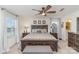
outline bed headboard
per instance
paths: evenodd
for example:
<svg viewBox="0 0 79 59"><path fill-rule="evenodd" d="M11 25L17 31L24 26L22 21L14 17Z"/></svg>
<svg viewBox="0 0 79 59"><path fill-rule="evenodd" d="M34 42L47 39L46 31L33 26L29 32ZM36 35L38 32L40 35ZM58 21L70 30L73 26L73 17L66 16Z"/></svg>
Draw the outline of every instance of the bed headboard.
<svg viewBox="0 0 79 59"><path fill-rule="evenodd" d="M31 32L33 32L33 30L38 30L35 32L39 32L44 31L48 32L48 25L31 25Z"/></svg>

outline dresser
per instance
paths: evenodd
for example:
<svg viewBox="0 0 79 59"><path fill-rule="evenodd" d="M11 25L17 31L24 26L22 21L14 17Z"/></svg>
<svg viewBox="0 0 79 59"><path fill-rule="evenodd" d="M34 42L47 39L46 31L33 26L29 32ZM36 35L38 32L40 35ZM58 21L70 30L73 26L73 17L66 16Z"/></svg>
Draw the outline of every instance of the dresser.
<svg viewBox="0 0 79 59"><path fill-rule="evenodd" d="M79 52L79 34L76 34L75 46L75 50Z"/></svg>
<svg viewBox="0 0 79 59"><path fill-rule="evenodd" d="M74 48L75 46L76 34L71 32L68 32L68 46Z"/></svg>
<svg viewBox="0 0 79 59"><path fill-rule="evenodd" d="M68 32L68 46L73 48L74 49L79 52L79 34L78 33Z"/></svg>

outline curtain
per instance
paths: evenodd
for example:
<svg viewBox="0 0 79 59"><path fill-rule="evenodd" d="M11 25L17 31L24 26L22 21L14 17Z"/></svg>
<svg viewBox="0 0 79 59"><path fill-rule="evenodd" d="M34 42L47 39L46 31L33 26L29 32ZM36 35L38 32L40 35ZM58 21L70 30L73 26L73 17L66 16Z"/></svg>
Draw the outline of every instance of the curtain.
<svg viewBox="0 0 79 59"><path fill-rule="evenodd" d="M4 52L3 51L3 35L4 29L3 31L4 27L3 29L3 23L4 23L2 18L2 14L1 9L0 7L0 53Z"/></svg>

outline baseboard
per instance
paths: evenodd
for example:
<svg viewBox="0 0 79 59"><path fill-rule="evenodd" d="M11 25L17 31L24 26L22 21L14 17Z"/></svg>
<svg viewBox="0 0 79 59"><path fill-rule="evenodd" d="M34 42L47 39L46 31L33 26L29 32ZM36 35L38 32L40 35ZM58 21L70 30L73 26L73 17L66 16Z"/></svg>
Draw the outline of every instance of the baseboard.
<svg viewBox="0 0 79 59"><path fill-rule="evenodd" d="M3 50L1 52L0 50L0 54L2 54L6 51Z"/></svg>
<svg viewBox="0 0 79 59"><path fill-rule="evenodd" d="M4 50L0 53L3 54L7 54L7 51L8 53L10 49L6 49L8 50Z"/></svg>

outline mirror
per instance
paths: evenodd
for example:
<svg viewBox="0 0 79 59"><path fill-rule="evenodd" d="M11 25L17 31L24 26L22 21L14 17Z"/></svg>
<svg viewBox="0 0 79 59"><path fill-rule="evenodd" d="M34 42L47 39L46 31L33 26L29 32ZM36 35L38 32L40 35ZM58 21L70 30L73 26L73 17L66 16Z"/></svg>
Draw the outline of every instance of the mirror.
<svg viewBox="0 0 79 59"><path fill-rule="evenodd" d="M69 17L66 22L66 30L68 33L71 29L71 19Z"/></svg>
<svg viewBox="0 0 79 59"><path fill-rule="evenodd" d="M51 28L51 32L53 33L57 33L57 24L56 23L52 23Z"/></svg>

